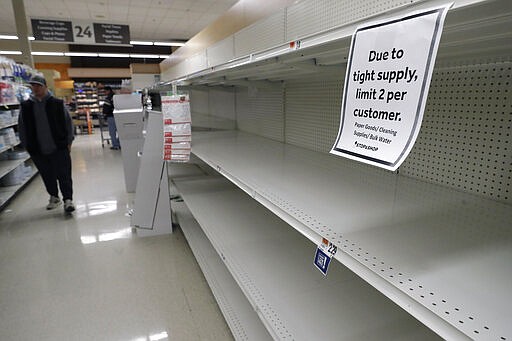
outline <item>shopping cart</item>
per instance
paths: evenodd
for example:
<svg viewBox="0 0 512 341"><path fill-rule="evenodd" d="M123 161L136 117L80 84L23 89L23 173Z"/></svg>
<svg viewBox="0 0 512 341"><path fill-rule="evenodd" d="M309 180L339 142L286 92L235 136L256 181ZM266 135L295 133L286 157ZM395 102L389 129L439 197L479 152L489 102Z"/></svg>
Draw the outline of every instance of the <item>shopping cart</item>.
<svg viewBox="0 0 512 341"><path fill-rule="evenodd" d="M110 137L104 137L103 130L104 127L108 127L108 125L103 114L100 113L98 116L99 125L102 148L104 148L104 144L106 141L108 145L109 143L110 145L111 141Z"/></svg>

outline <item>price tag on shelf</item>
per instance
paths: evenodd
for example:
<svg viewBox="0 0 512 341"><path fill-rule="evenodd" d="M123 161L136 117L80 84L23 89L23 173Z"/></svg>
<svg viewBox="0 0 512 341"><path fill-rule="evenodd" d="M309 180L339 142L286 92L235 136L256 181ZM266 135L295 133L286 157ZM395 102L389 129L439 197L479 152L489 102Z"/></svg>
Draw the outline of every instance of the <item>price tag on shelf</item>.
<svg viewBox="0 0 512 341"><path fill-rule="evenodd" d="M332 257L334 257L337 251L337 246L336 246L325 238L323 238L321 244L317 248L315 254L314 264L324 275L327 275L328 268L330 264Z"/></svg>
<svg viewBox="0 0 512 341"><path fill-rule="evenodd" d="M297 50L301 48L301 40L295 40L297 41L292 41L289 43L290 49L295 50Z"/></svg>

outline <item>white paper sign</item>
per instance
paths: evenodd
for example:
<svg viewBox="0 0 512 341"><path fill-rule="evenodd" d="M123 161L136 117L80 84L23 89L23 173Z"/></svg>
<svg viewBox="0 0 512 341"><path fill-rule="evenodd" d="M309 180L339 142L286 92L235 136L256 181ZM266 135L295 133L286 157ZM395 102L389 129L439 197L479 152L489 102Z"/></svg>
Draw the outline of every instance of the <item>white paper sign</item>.
<svg viewBox="0 0 512 341"><path fill-rule="evenodd" d="M163 159L168 161L177 162L188 162L190 158L191 144L191 117L189 95L173 95L171 96L161 96L162 101L163 135Z"/></svg>
<svg viewBox="0 0 512 341"><path fill-rule="evenodd" d="M412 149L420 129L432 73L445 17L452 4L380 22L373 22L357 28L352 40L346 74L339 132L331 153L394 171L399 167Z"/></svg>

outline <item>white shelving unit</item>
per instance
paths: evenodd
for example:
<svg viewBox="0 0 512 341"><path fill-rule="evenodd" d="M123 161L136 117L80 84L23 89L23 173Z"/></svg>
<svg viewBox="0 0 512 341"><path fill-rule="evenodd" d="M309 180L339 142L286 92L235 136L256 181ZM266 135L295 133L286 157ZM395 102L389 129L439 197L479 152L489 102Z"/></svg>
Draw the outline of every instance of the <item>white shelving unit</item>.
<svg viewBox="0 0 512 341"><path fill-rule="evenodd" d="M9 201L38 173L33 166L34 171L19 184L11 186L0 186L0 210L4 208ZM5 177L10 173L30 160L31 157L27 156L20 159L8 160L10 159L0 161L0 179ZM0 150L0 155L14 149L20 145L19 139L16 143L3 146ZM17 118L9 123L4 124L0 126L0 130L11 128L15 128L17 125ZM9 105L2 105L1 109L10 111L12 108L17 109L20 104L14 103Z"/></svg>
<svg viewBox="0 0 512 341"><path fill-rule="evenodd" d="M315 245L309 242L291 229L282 221L226 180L217 176L204 179L188 180L175 180L176 185L193 215L222 259L264 324L275 339L294 340L311 340L320 336L326 340L341 340L346 339L373 340L377 338L389 340L432 340L438 337L339 263L334 264L326 280L312 265Z"/></svg>
<svg viewBox="0 0 512 341"><path fill-rule="evenodd" d="M448 13L435 67L421 130L413 150L396 174L327 154L337 134L346 63L351 35L358 25L372 19L384 19L444 3L440 1L339 2L334 0L304 0L227 38L165 72L162 76L190 91L193 124L213 131L193 133L192 153L250 196L245 196L221 179L175 180L188 207L274 339L316 339L307 333L315 328L315 322L299 317L309 312L310 305L300 305L300 301L312 297L287 285L282 294L294 302L275 299L272 292L280 285L271 278L287 275L294 277L293 284L314 280L301 272L311 270L318 281L325 280L311 269L315 246L325 237L339 247L334 268L373 293L369 305L385 301L392 304L365 325L366 331L386 323L386 317L397 310L421 322L416 332L426 327L447 340L512 340L512 330L508 316L512 279L512 196L511 112L510 81L512 77L512 7L509 1L458 0ZM277 328L254 294L245 288L250 287L267 298L283 324ZM334 322L316 334L333 339L361 339L338 331ZM334 296L352 290L330 272L326 279ZM338 325L343 326L355 316L345 311L332 310ZM285 268L277 269L271 259L286 259ZM365 292L352 292L352 297L367 303ZM322 302L322 289L317 288L311 296ZM374 339L400 339L395 337L371 334ZM289 42L298 42L301 48L292 48ZM244 283L244 276L251 277L251 285ZM256 252L246 258L245 249ZM287 314L291 303L295 314ZM302 252L289 253L295 247ZM402 334L407 340L417 338Z"/></svg>
<svg viewBox="0 0 512 341"><path fill-rule="evenodd" d="M4 207L8 201L12 199L16 194L24 188L24 186L28 184L33 178L35 176L38 174L37 170L33 170L33 172L20 184L12 186L0 187L0 209Z"/></svg>
<svg viewBox="0 0 512 341"><path fill-rule="evenodd" d="M228 271L222 260L215 250L202 230L184 203L175 202L173 205L173 212L175 213L180 226L205 276L223 314L230 328L236 339L243 340L272 340L252 306L250 305L241 289Z"/></svg>
<svg viewBox="0 0 512 341"><path fill-rule="evenodd" d="M9 124L0 125L0 129L3 129L16 126L17 124L17 122L13 122Z"/></svg>
<svg viewBox="0 0 512 341"><path fill-rule="evenodd" d="M28 156L21 159L4 161L0 163L0 178L4 177L6 175L13 170L26 161L30 159L30 157Z"/></svg>
<svg viewBox="0 0 512 341"><path fill-rule="evenodd" d="M512 256L512 212L510 206L472 195L389 173L375 174L374 170L340 162L338 158L236 131L229 132L195 133L192 152L317 245L325 237L343 250L335 256L342 263L428 326L446 338L469 337L498 340L511 334L507 316L508 304L512 299L512 294L509 289L512 282L512 270L508 264ZM497 279L489 284L489 278Z"/></svg>

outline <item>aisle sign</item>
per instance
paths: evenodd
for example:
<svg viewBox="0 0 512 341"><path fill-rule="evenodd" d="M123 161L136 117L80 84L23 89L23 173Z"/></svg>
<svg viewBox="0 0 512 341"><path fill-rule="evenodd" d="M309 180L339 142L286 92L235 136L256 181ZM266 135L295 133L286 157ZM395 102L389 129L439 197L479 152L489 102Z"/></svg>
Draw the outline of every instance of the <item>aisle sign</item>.
<svg viewBox="0 0 512 341"><path fill-rule="evenodd" d="M328 269L332 259L335 255L337 251L337 247L326 239L324 237L321 244L317 247L315 255L314 264L326 277Z"/></svg>
<svg viewBox="0 0 512 341"><path fill-rule="evenodd" d="M96 42L94 31L93 24L89 22L79 21L72 21L73 29L73 38L75 43L84 44L95 44Z"/></svg>
<svg viewBox="0 0 512 341"><path fill-rule="evenodd" d="M94 33L96 38L96 43L101 44L130 45L130 39L129 26L127 25L110 24L98 23L94 23Z"/></svg>
<svg viewBox="0 0 512 341"><path fill-rule="evenodd" d="M451 4L444 6L410 14L406 16L379 22L373 22L357 28L353 36L346 73L339 133L330 153L394 171L399 167L412 149L420 129L432 73L445 17Z"/></svg>
<svg viewBox="0 0 512 341"><path fill-rule="evenodd" d="M191 144L191 122L190 101L188 95L161 95L163 127L163 159L167 161L178 162L188 162L190 158Z"/></svg>
<svg viewBox="0 0 512 341"><path fill-rule="evenodd" d="M36 41L54 42L82 44L92 45L96 44L109 45L130 45L130 34L128 25L124 25L105 23L94 23L87 21L76 20L70 21L65 21L49 19L31 19L33 35Z"/></svg>
<svg viewBox="0 0 512 341"><path fill-rule="evenodd" d="M32 31L36 41L62 42L64 43L73 42L73 32L72 23L69 21L52 20L40 19L31 19L32 27Z"/></svg>

